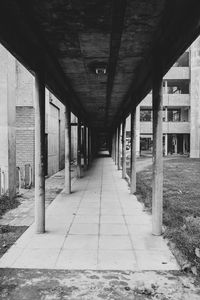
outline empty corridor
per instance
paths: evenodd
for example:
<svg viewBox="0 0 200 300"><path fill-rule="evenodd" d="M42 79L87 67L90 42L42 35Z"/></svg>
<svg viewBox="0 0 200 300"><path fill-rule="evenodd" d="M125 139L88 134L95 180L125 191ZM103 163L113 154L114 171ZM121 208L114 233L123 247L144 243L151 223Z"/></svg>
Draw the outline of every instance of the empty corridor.
<svg viewBox="0 0 200 300"><path fill-rule="evenodd" d="M0 267L19 268L71 269L117 270L177 270L178 266L174 258L162 237L151 236L151 216L144 212L142 206L137 200L135 196L130 195L126 181L121 178L121 172L116 170L116 167L110 157L100 157L94 161L90 170L85 173L84 177L76 181L73 186L73 193L67 196L64 191L60 193L47 209L46 216L46 234L34 234L34 224L28 229L0 260Z"/></svg>

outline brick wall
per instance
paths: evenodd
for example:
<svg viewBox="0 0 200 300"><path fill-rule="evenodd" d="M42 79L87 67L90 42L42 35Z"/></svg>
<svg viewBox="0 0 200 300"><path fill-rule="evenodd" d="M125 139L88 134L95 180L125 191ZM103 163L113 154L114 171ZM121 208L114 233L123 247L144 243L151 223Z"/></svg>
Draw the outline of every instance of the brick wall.
<svg viewBox="0 0 200 300"><path fill-rule="evenodd" d="M34 170L34 117L34 108L29 106L17 106L16 109L16 164L21 170L22 184L24 180L25 164L30 164L32 168L33 172ZM33 175L33 180L34 178L34 173Z"/></svg>

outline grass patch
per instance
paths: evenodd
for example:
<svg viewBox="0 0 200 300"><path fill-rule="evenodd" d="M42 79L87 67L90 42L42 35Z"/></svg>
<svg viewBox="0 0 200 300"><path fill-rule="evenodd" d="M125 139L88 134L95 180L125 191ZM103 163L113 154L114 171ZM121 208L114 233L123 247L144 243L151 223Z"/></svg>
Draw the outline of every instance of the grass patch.
<svg viewBox="0 0 200 300"><path fill-rule="evenodd" d="M15 197L14 199L10 199L7 195L3 195L1 196L0 197L0 217L4 214L11 209L13 209L17 207L20 203L18 199Z"/></svg>
<svg viewBox="0 0 200 300"><path fill-rule="evenodd" d="M21 235L27 228L26 226L16 226L0 225L0 257L10 248ZM15 198L11 200L7 195L4 195L0 196L0 217L2 216L8 211L17 207L20 203L20 201L16 198Z"/></svg>
<svg viewBox="0 0 200 300"><path fill-rule="evenodd" d="M28 227L26 226L16 226L0 225L0 257L9 249L24 232Z"/></svg>
<svg viewBox="0 0 200 300"><path fill-rule="evenodd" d="M177 248L183 253L192 264L196 265L199 273L200 271L200 257L198 257L198 247L200 250L200 187L199 183L200 173L200 160L182 157L176 159L164 160L164 178L163 201L163 222L166 227L165 236L176 244ZM137 175L137 192L140 196L139 199L144 202L145 206L151 210L152 202L152 166L143 171L139 172Z"/></svg>

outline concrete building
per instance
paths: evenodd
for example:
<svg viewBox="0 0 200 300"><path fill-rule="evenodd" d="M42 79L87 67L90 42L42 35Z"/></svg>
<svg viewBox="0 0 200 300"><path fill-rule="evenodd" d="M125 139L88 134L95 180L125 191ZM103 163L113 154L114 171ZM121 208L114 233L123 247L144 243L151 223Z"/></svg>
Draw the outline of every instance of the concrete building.
<svg viewBox="0 0 200 300"><path fill-rule="evenodd" d="M16 60L16 80L17 78L16 93L17 97L16 102L16 166L20 168L21 179L23 187L29 184L25 182L25 173L31 171L31 177L27 174L30 180L34 185L34 173L35 165L34 167L35 129L35 107L34 94L35 78ZM65 107L55 96L46 89L45 90L45 102L46 111L45 134L45 154L46 166L45 175L50 176L64 168L64 139L65 117Z"/></svg>
<svg viewBox="0 0 200 300"><path fill-rule="evenodd" d="M200 158L200 109L199 105L200 93L200 38L198 38L191 46L177 61L169 71L163 78L163 155L174 154L190 154L190 157L195 158ZM136 111L137 117L136 127L137 137L137 156L142 150L152 152L153 145L152 126L153 111L152 110L152 95L150 92L138 106ZM130 128L128 128L128 134L130 134Z"/></svg>
<svg viewBox="0 0 200 300"><path fill-rule="evenodd" d="M34 184L35 156L35 97L34 93L35 81L34 76L21 64L2 46L0 46L0 61L1 65L0 72L0 133L0 168L1 172L0 179L1 194L9 192L10 197L14 197L16 192L16 184L27 188ZM65 152L64 147L65 138L64 134L65 126L65 106L51 93L45 88L46 113L45 132L45 175L50 176L55 173L64 168L65 160Z"/></svg>
<svg viewBox="0 0 200 300"><path fill-rule="evenodd" d="M10 199L15 196L16 188L16 153L15 130L15 122L16 116L15 112L16 98L16 84L15 59L4 47L0 46L0 193L3 194L9 190Z"/></svg>

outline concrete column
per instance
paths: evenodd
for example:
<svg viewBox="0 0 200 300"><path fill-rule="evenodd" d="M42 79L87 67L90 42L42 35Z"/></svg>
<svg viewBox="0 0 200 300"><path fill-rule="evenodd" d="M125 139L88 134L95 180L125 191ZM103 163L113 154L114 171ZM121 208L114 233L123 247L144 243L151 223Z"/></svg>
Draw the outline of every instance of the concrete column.
<svg viewBox="0 0 200 300"><path fill-rule="evenodd" d="M115 138L115 165L117 165L118 157L118 128L116 129Z"/></svg>
<svg viewBox="0 0 200 300"><path fill-rule="evenodd" d="M130 191L133 195L136 191L136 117L137 119L136 112L136 108L134 108L131 114L131 167L130 184Z"/></svg>
<svg viewBox="0 0 200 300"><path fill-rule="evenodd" d="M115 161L115 132L113 135L113 161Z"/></svg>
<svg viewBox="0 0 200 300"><path fill-rule="evenodd" d="M86 127L86 166L88 169L89 165L89 129L90 128Z"/></svg>
<svg viewBox="0 0 200 300"><path fill-rule="evenodd" d="M88 128L88 165L90 166L92 158L91 147L91 130L92 129Z"/></svg>
<svg viewBox="0 0 200 300"><path fill-rule="evenodd" d="M136 108L136 156L139 157L140 155L140 108L139 104Z"/></svg>
<svg viewBox="0 0 200 300"><path fill-rule="evenodd" d="M77 130L78 130L77 135L78 140L77 143L77 177L80 178L82 177L82 173L81 160L81 124L79 120L78 119L78 123Z"/></svg>
<svg viewBox="0 0 200 300"><path fill-rule="evenodd" d="M118 130L118 139L117 137L118 144L117 146L118 150L117 163L117 167L119 171L121 168L121 141L120 137L121 129L121 125L119 125Z"/></svg>
<svg viewBox="0 0 200 300"><path fill-rule="evenodd" d="M15 123L16 115L15 111L16 109L16 60L4 47L0 45L0 165L2 180L1 182L2 186L2 193L7 193L12 200L16 195L16 128L16 121ZM1 189L0 192L1 195Z"/></svg>
<svg viewBox="0 0 200 300"><path fill-rule="evenodd" d="M85 125L83 128L83 147L84 163L84 170L88 169L87 168L87 128Z"/></svg>
<svg viewBox="0 0 200 300"><path fill-rule="evenodd" d="M71 174L70 170L71 158L71 114L70 110L66 105L65 118L65 192L69 194L71 193Z"/></svg>
<svg viewBox="0 0 200 300"><path fill-rule="evenodd" d="M165 137L165 156L169 155L168 154L168 135L166 132Z"/></svg>
<svg viewBox="0 0 200 300"><path fill-rule="evenodd" d="M191 62L191 71L190 75L191 77L190 86L191 84L190 91L191 91L190 96L190 157L193 158L200 158L200 50L199 52L200 46L200 37L195 40L190 49L191 53L190 52Z"/></svg>
<svg viewBox="0 0 200 300"><path fill-rule="evenodd" d="M122 178L124 179L126 176L126 120L125 118L122 124Z"/></svg>
<svg viewBox="0 0 200 300"><path fill-rule="evenodd" d="M162 76L161 61L157 60L154 67L153 90L153 150L153 171L152 194L152 231L153 235L162 235L162 224L163 202L163 149L162 151L163 145L163 140L162 142L163 136L162 128L163 106L163 95Z"/></svg>
<svg viewBox="0 0 200 300"><path fill-rule="evenodd" d="M35 215L36 233L45 233L45 93L44 74L42 69L39 70L35 72L35 78Z"/></svg>
<svg viewBox="0 0 200 300"><path fill-rule="evenodd" d="M114 132L113 141L113 159L115 163L116 157L116 131Z"/></svg>
<svg viewBox="0 0 200 300"><path fill-rule="evenodd" d="M113 135L111 138L111 146L112 144L111 152L111 156L113 160Z"/></svg>

